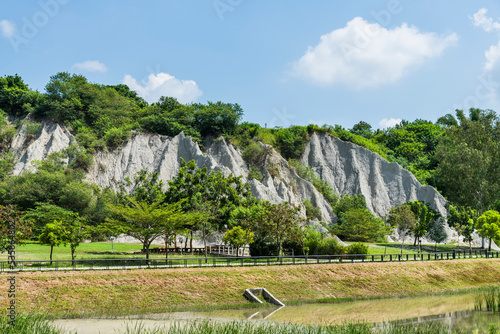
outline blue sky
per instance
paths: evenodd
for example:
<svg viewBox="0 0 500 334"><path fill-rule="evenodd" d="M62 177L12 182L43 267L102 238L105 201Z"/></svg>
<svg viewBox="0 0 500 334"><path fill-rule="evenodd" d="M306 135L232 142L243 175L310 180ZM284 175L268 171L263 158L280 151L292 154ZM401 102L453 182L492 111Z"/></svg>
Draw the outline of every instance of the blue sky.
<svg viewBox="0 0 500 334"><path fill-rule="evenodd" d="M464 109L475 107L500 111L500 4L496 1L418 0L353 1L287 0L164 0L136 1L56 0L22 1L0 0L0 75L20 74L31 88L43 91L51 75L63 71L82 74L92 82L107 84L125 83L150 102L162 95L176 96L181 102L221 101L239 103L245 111L244 120L269 126L339 124L349 129L362 119L376 128L391 126L400 119L413 120L420 118L434 121L457 108Z"/></svg>

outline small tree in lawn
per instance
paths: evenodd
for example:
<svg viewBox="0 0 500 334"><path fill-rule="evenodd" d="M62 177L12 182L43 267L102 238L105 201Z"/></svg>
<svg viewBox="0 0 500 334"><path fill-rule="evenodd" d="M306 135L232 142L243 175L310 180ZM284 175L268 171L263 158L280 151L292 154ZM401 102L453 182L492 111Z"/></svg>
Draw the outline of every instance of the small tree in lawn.
<svg viewBox="0 0 500 334"><path fill-rule="evenodd" d="M85 238L87 235L85 227L81 220L78 218L70 222L62 222L62 226L64 233L65 242L69 243L71 251L72 265L74 265L75 255L76 249Z"/></svg>
<svg viewBox="0 0 500 334"><path fill-rule="evenodd" d="M245 245L249 244L253 242L253 233L248 229L244 229L240 226L236 226L225 233L223 239L222 239L225 244L235 247L237 256L239 256L239 248Z"/></svg>
<svg viewBox="0 0 500 334"><path fill-rule="evenodd" d="M146 260L149 260L149 250L152 242L157 238L165 234L165 224L171 222L171 217L181 214L181 203L178 202L166 205L162 205L163 200L160 196L156 202L150 204L146 198L140 202L130 197L126 197L130 203L130 206L119 204L115 205L107 204L108 209L115 214L119 218L106 218L108 228L112 230L127 234L139 240L143 244L143 248L146 254Z"/></svg>
<svg viewBox="0 0 500 334"><path fill-rule="evenodd" d="M473 239L472 235L476 229L477 220L478 214L476 210L466 207L457 206L457 207L450 205L448 209L448 225L452 228L456 228L458 236L462 235L464 238L464 242L468 242L470 251L472 251L472 246L471 246Z"/></svg>
<svg viewBox="0 0 500 334"><path fill-rule="evenodd" d="M409 205L403 204L396 207L391 208L387 216L386 215L386 220L390 226L397 227L399 232L399 235L402 241L401 244L401 255L403 252L403 246L405 238L412 233L417 223L417 219L414 214Z"/></svg>
<svg viewBox="0 0 500 334"><path fill-rule="evenodd" d="M50 250L50 265L52 265L53 253L53 248L62 244L66 244L67 241L66 234L62 226L62 222L55 221L52 223L46 224L39 236L39 242L42 244L50 245L51 249Z"/></svg>
<svg viewBox="0 0 500 334"><path fill-rule="evenodd" d="M478 232L480 236L484 237L489 239L489 245L488 250L491 251L491 241L493 240L498 243L500 240L500 213L493 210L488 210L483 215L478 218Z"/></svg>
<svg viewBox="0 0 500 334"><path fill-rule="evenodd" d="M424 237L427 233L431 225L431 222L436 218L436 213L426 204L420 201L411 201L407 203L412 211L415 215L416 219L415 223L412 229L412 234L414 237L414 246L416 246L418 241L419 252L421 251L420 246L420 238Z"/></svg>
<svg viewBox="0 0 500 334"><path fill-rule="evenodd" d="M300 223L304 222L304 218L300 214L300 209L291 204L287 203L273 204L266 201L262 203L263 210L261 218L262 220L257 228L262 229L275 239L278 246L278 256L281 256L283 247L283 242L287 239L294 239L294 237L300 233Z"/></svg>
<svg viewBox="0 0 500 334"><path fill-rule="evenodd" d="M435 251L437 251L437 244L443 242L447 237L447 235L445 229L445 219L442 217L438 218L440 219L435 220L433 224L432 223L428 233L429 238L435 242Z"/></svg>

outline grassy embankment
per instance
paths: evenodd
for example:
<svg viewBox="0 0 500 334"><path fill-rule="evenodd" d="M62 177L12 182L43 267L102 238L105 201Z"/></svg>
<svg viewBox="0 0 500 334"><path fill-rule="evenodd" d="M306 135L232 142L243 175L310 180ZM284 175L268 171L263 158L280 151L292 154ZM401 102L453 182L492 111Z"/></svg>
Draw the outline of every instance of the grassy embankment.
<svg viewBox="0 0 500 334"><path fill-rule="evenodd" d="M360 297L405 296L484 287L497 284L500 273L500 260L493 259L485 260L465 260L407 263L373 263L288 266L179 269L131 270L72 272L41 272L17 274L17 303L19 311L71 317L77 316L135 314L185 309L196 309L214 307L233 307L249 305L242 296L245 288L254 287L265 287L278 298L288 304L307 301L332 301ZM0 305L7 305L6 294L0 294ZM5 279L0 288L6 290Z"/></svg>

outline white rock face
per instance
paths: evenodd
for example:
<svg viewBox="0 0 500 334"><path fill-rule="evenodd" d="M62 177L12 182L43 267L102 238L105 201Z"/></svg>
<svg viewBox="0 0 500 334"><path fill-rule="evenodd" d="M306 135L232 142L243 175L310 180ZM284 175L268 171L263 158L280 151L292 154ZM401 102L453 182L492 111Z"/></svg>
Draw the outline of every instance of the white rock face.
<svg viewBox="0 0 500 334"><path fill-rule="evenodd" d="M412 173L404 169L398 163L390 163L375 153L369 150L352 143L343 141L328 134L312 134L301 159L301 163L308 165L313 169L320 178L326 181L340 194L360 194L364 196L369 210L381 217L385 216L390 208L411 201L418 200L430 203L432 207L445 217L447 217L446 200L436 189L430 186L424 186L414 177ZM450 241L453 231L446 225L445 229L449 237L446 241Z"/></svg>
<svg viewBox="0 0 500 334"><path fill-rule="evenodd" d="M18 132L13 139L11 146L11 150L17 160L17 162L14 167L13 174L16 175L20 174L24 170L33 170L32 161L35 160L44 160L50 153L59 152L71 145L73 139L74 139L67 129L53 123L47 122L43 122L41 128L38 132L37 138L33 141L29 141L26 131L25 125L21 126Z"/></svg>
<svg viewBox="0 0 500 334"><path fill-rule="evenodd" d="M340 194L361 194L365 197L368 209L381 217L385 215L390 208L411 201L418 200L430 203L434 209L446 217L446 200L433 187L421 185L410 171L403 169L398 163L390 163L374 152L349 142L346 142L327 134L312 134L301 159L301 163L308 165L313 169L320 178L328 182Z"/></svg>

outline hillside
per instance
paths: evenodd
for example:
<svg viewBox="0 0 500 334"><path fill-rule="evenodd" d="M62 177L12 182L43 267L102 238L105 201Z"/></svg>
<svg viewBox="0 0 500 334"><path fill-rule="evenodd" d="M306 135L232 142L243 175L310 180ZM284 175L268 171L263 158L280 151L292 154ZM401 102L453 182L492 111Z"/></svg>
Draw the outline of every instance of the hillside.
<svg viewBox="0 0 500 334"><path fill-rule="evenodd" d="M307 143L301 162L310 166L317 173L318 177L332 185L339 194L361 194L365 197L368 208L379 216L385 215L390 208L411 200L420 200L430 203L434 209L446 216L445 200L433 187L421 185L412 174L395 163L389 163L377 154L352 143L343 141L328 134L313 134ZM161 180L171 180L180 169L180 159L195 160L198 166L221 171L227 175L231 173L248 180L249 167L243 159L239 150L222 138L210 142L203 154L198 144L182 133L174 137L153 134L137 133L120 147L113 150L97 152L93 157L94 161L84 179L103 187L110 186L116 190L122 185L126 187L125 178L131 177L140 170L159 171ZM264 166L273 166L274 171L265 171L262 181L255 179L249 180L254 197L276 203L286 201L301 206L305 214L303 200L309 200L321 210L321 221L334 222L336 218L329 203L310 182L300 177L281 155L270 147L264 162ZM29 142L23 127L12 140L11 150L18 160L14 167L14 174L18 174L25 170L32 168L32 160L43 160L49 153L62 151L76 141L68 130L61 126L50 122L44 122L36 137ZM452 237L452 231L447 228L448 239Z"/></svg>

